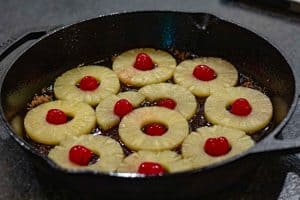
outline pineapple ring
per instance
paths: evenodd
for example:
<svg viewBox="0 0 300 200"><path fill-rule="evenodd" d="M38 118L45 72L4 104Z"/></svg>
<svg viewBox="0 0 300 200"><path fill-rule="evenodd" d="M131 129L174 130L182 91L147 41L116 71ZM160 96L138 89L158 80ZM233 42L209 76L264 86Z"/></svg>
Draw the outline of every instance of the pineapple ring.
<svg viewBox="0 0 300 200"><path fill-rule="evenodd" d="M190 170L195 169L195 165L194 162L193 164L194 160L190 158L186 159L187 158L182 158L182 159L174 161L175 162L168 163L167 168L168 172L173 173L186 171Z"/></svg>
<svg viewBox="0 0 300 200"><path fill-rule="evenodd" d="M209 96L212 92L212 90L219 90L224 87L234 86L237 82L238 78L238 73L234 66L230 63L220 58L208 57L203 57L201 58L197 58L190 60L186 60L180 63L177 67L174 73L174 81L178 84L190 90L194 95L202 97ZM193 76L193 71L196 65L206 65L213 69L217 75L215 79L208 81L203 81L198 79Z"/></svg>
<svg viewBox="0 0 300 200"><path fill-rule="evenodd" d="M153 48L140 48L138 49L133 49L125 52L116 57L113 63L112 67L118 76L121 82L126 83L124 84L140 87L150 84L158 83L163 82L171 78L176 67L176 60L168 53L164 51L152 49ZM145 53L149 55L155 64L158 66L151 70L143 71L137 69L133 67L136 57L140 53Z"/></svg>
<svg viewBox="0 0 300 200"><path fill-rule="evenodd" d="M170 98L174 100L175 100L176 104L175 110L182 114L186 119L190 119L195 113L197 108L197 103L195 98L193 94L188 90L181 86L169 83L160 83L158 84L148 85L140 89L139 92L143 94L148 100L153 101L165 98Z"/></svg>
<svg viewBox="0 0 300 200"><path fill-rule="evenodd" d="M112 94L116 94L120 88L120 84L118 79L115 73L110 69L106 67L102 66L86 66L82 67L78 67L70 70L64 73L59 77L56 80L54 84L54 91L55 95L58 99L78 101L82 101L87 103L93 106L97 105L101 100L108 96ZM100 80L100 85L96 89L92 91L84 91L76 86L84 76L91 76L95 77L99 82Z"/></svg>
<svg viewBox="0 0 300 200"><path fill-rule="evenodd" d="M112 95L107 97L99 103L97 107L96 108L96 114L97 122L99 125L103 130L107 130L113 127L119 123L120 121L120 117L114 113L114 107L117 101L121 99L126 99L135 107L139 106L144 100L146 98L141 94L137 92L129 91L128 92L124 92L120 93L116 96L117 95Z"/></svg>
<svg viewBox="0 0 300 200"><path fill-rule="evenodd" d="M85 103L81 102L62 100L57 100L42 104L27 112L25 117L24 122L25 129L29 137L35 141L44 144L53 145L57 144L63 140L68 136L76 136L80 135L89 134L92 129L96 126L96 118L95 113L92 107ZM73 117L73 119L63 124L57 125L48 123L46 120L46 117L48 110L57 108L63 111L69 116Z"/></svg>
<svg viewBox="0 0 300 200"><path fill-rule="evenodd" d="M48 155L53 161L62 167L67 169L84 170L88 169L89 170L105 172L111 172L115 171L122 161L124 157L123 151L119 143L110 137L98 135L97 136L91 135L86 135L78 137L71 137L61 142L59 146L57 146L50 151ZM97 162L91 165L85 166L81 166L74 163L69 160L69 152L71 148L76 145L82 145L86 147L92 151L101 158L97 160Z"/></svg>
<svg viewBox="0 0 300 200"><path fill-rule="evenodd" d="M170 109L162 107L152 106L154 107L144 107L134 110L130 113L122 118L119 127L119 134L121 139L126 146L133 150L149 150L156 151L169 150L174 148L180 145L189 132L189 128L187 120L179 113ZM146 125L153 122L164 124L168 129L163 135L159 136L151 136L144 133L141 129Z"/></svg>
<svg viewBox="0 0 300 200"><path fill-rule="evenodd" d="M140 164L144 162L154 162L158 163L168 170L170 168L170 164L177 161L181 159L181 156L175 152L167 150L165 151L154 152L150 151L142 151L144 150L133 153L125 158L117 170L118 172L131 173L137 173L139 168Z"/></svg>
<svg viewBox="0 0 300 200"><path fill-rule="evenodd" d="M272 104L269 98L258 90L248 88L244 87L233 87L229 88L224 88L224 90L215 92L209 97L207 99L204 106L204 113L206 118L212 123L239 129L251 134L265 127L271 120L273 111ZM237 98L246 98L250 104L252 108L252 110L250 114L246 116L240 116L233 114L226 108L233 103Z"/></svg>
<svg viewBox="0 0 300 200"><path fill-rule="evenodd" d="M222 126L214 125L216 126L197 128L197 132L193 132L188 136L187 136L182 145L182 153L183 157L187 159L191 159L194 168L203 167L230 158L239 154L245 151L254 146L254 142L245 132L240 130ZM204 149L204 144L208 138L215 138L218 137L226 137L226 138L231 146L231 150L227 154L220 156L211 156L206 153Z"/></svg>

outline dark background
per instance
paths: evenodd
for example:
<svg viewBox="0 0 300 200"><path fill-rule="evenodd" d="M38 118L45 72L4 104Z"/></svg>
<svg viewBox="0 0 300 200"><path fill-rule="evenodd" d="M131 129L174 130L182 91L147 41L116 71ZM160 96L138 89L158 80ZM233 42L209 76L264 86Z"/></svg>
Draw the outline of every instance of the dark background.
<svg viewBox="0 0 300 200"><path fill-rule="evenodd" d="M44 1L40 0L0 0L0 53L10 43L19 36L32 30L46 30L76 22L81 20L111 13L141 10L171 10L193 12L207 12L232 22L237 23L260 34L281 50L283 54L295 70L300 74L300 14L288 12L282 9L259 6L241 1L210 0L205 1L195 0L125 0L88 0L84 1L76 0ZM284 155L270 154L269 158L253 172L239 182L215 196L210 196L214 199L287 199L296 200L300 199L300 161L297 154ZM0 199L68 199L70 193L74 193L77 191L67 191L63 189L54 188L53 184L37 179L32 163L30 163L22 149L5 133L0 131ZM283 138L293 138L300 133L300 109L298 108L287 126L282 133ZM14 60L14 54L12 54L7 61L0 63L0 67Z"/></svg>

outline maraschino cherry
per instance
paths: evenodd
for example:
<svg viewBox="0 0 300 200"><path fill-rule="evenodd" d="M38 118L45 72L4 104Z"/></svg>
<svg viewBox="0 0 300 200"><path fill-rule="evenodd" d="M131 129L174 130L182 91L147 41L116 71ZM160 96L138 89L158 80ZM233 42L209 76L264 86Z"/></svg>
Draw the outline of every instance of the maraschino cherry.
<svg viewBox="0 0 300 200"><path fill-rule="evenodd" d="M138 169L138 173L144 174L147 175L158 175L162 174L166 172L164 168L158 163L154 162L145 162L141 163Z"/></svg>
<svg viewBox="0 0 300 200"><path fill-rule="evenodd" d="M174 109L175 108L177 104L174 100L170 98L166 98L166 99L159 100L157 103L158 106L165 107L170 109Z"/></svg>
<svg viewBox="0 0 300 200"><path fill-rule="evenodd" d="M250 114L252 110L251 106L247 99L243 98L239 98L235 100L231 105L230 112L236 115L241 116L246 116Z"/></svg>
<svg viewBox="0 0 300 200"><path fill-rule="evenodd" d="M67 116L64 111L63 111L59 109L52 109L48 110L46 117L46 120L48 123L57 125L66 123L67 121Z"/></svg>
<svg viewBox="0 0 300 200"><path fill-rule="evenodd" d="M69 160L74 163L78 165L85 166L87 166L89 163L93 155L93 152L84 146L80 145L76 145L72 147L69 152Z"/></svg>
<svg viewBox="0 0 300 200"><path fill-rule="evenodd" d="M154 136L160 136L164 134L167 130L167 129L164 125L157 123L150 123L152 124L148 124L144 127L144 131L147 135Z"/></svg>
<svg viewBox="0 0 300 200"><path fill-rule="evenodd" d="M231 149L230 145L228 141L225 137L219 137L215 138L208 138L205 143L204 148L205 152L210 155L213 156L219 156L227 154L230 150Z"/></svg>
<svg viewBox="0 0 300 200"><path fill-rule="evenodd" d="M99 83L95 77L89 76L85 76L80 80L79 87L80 89L84 91L92 91L98 88L99 84Z"/></svg>
<svg viewBox="0 0 300 200"><path fill-rule="evenodd" d="M154 64L151 58L148 54L144 53L139 53L136 57L135 63L134 64L134 68L144 71L151 70L154 68Z"/></svg>
<svg viewBox="0 0 300 200"><path fill-rule="evenodd" d="M198 65L194 68L193 75L194 77L200 80L204 81L208 81L212 80L216 78L216 74L214 70L208 66L206 65Z"/></svg>
<svg viewBox="0 0 300 200"><path fill-rule="evenodd" d="M133 110L133 106L128 100L124 99L121 99L115 103L114 109L114 113L120 117L123 117L124 116Z"/></svg>

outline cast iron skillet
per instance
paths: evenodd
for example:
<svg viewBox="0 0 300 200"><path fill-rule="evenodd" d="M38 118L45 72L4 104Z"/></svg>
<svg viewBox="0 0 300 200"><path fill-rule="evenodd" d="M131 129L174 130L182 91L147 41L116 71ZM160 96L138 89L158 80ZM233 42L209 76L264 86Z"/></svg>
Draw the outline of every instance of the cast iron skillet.
<svg viewBox="0 0 300 200"><path fill-rule="evenodd" d="M145 197L176 198L197 196L221 188L235 181L255 167L265 157L260 152L279 151L290 149L298 149L300 145L299 140L280 140L275 137L285 125L295 109L299 93L297 92L295 74L286 60L278 50L268 42L254 33L234 24L205 13L155 12L136 12L103 16L58 29L49 33L43 31L30 33L22 37L4 51L0 59L5 57L13 50L28 40L38 39L31 47L22 52L13 64L5 68L7 72L1 79L1 125L29 154L38 170L47 181L55 182L79 191L87 197ZM262 139L250 150L226 161L201 169L156 177L146 177L136 174L126 174L112 173L108 174L89 172L79 172L62 169L46 157L40 154L31 146L14 132L9 123L12 117L25 106L35 93L55 79L61 73L82 63L89 63L109 58L116 53L139 47L150 47L167 50L172 47L184 51L188 51L201 56L213 56L225 58L234 64L240 72L252 77L258 82L270 90L270 95L274 108L274 125L267 136Z"/></svg>

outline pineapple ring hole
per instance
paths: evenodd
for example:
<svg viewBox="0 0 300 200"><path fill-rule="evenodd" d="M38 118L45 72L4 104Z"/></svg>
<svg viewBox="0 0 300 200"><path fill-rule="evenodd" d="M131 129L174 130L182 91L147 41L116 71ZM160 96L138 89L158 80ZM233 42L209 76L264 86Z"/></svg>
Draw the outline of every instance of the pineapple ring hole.
<svg viewBox="0 0 300 200"><path fill-rule="evenodd" d="M149 122L151 123L146 123L142 125L141 130L143 132L147 135L154 136L160 136L165 134L168 130L168 126L163 123L159 122Z"/></svg>
<svg viewBox="0 0 300 200"><path fill-rule="evenodd" d="M75 119L75 114L70 112L64 111L65 115L66 113L67 119L67 123L71 121L71 119L72 121L74 117Z"/></svg>
<svg viewBox="0 0 300 200"><path fill-rule="evenodd" d="M230 111L232 107L232 105L236 99L239 99L237 98L235 99L233 99L230 101L226 103L225 107L227 111L231 113Z"/></svg>
<svg viewBox="0 0 300 200"><path fill-rule="evenodd" d="M232 104L234 101L227 103L225 107L227 111L231 113L230 111L232 107Z"/></svg>
<svg viewBox="0 0 300 200"><path fill-rule="evenodd" d="M67 122L69 122L78 116L79 114L75 112L72 110L64 110L65 115L66 113L67 118Z"/></svg>
<svg viewBox="0 0 300 200"><path fill-rule="evenodd" d="M75 115L71 113L65 112L65 113L67 117L67 122L65 123L67 123L71 121L75 118Z"/></svg>
<svg viewBox="0 0 300 200"><path fill-rule="evenodd" d="M88 165L92 165L100 161L100 155L99 155L94 152L93 153Z"/></svg>
<svg viewBox="0 0 300 200"><path fill-rule="evenodd" d="M72 116L67 115L67 122L71 121L74 117Z"/></svg>

